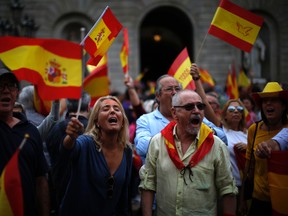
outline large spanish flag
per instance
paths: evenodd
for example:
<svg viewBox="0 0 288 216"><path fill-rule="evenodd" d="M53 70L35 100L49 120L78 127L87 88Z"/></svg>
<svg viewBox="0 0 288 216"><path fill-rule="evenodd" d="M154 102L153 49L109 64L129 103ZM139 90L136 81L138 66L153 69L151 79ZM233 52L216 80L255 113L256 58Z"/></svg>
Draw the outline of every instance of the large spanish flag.
<svg viewBox="0 0 288 216"><path fill-rule="evenodd" d="M227 0L222 0L219 5L217 9L209 29L208 33L215 36L240 49L247 52L250 52L255 42L259 32L263 23L263 18L257 15L252 13L249 11L234 4Z"/></svg>
<svg viewBox="0 0 288 216"><path fill-rule="evenodd" d="M196 89L195 84L190 73L190 69L191 63L186 46L177 57L174 61L170 68L168 72L168 74L172 76L182 84L183 89L190 89L194 90Z"/></svg>
<svg viewBox="0 0 288 216"><path fill-rule="evenodd" d="M287 202L288 198L288 151L276 151L271 153L271 157L267 160L268 162L268 180L273 211L273 215L281 216L288 215L288 206Z"/></svg>
<svg viewBox="0 0 288 216"><path fill-rule="evenodd" d="M89 59L88 64L95 65L95 67L108 50L115 39L122 28L121 24L116 18L113 14L110 8L107 6L103 12L100 17L88 33L81 43L80 43L89 54L91 58Z"/></svg>
<svg viewBox="0 0 288 216"><path fill-rule="evenodd" d="M0 37L0 58L4 63L8 67L13 71L19 80L25 80L30 82L33 84L38 86L39 96L44 100L53 100L63 98L71 98L78 99L81 95L82 74L81 63L81 46L75 43L58 39L45 39L33 38L11 37Z"/></svg>
<svg viewBox="0 0 288 216"><path fill-rule="evenodd" d="M91 102L90 105L93 106L97 99L100 97L110 94L110 90L109 85L110 87L110 81L108 75L108 65L106 61L106 64L104 64L100 66L95 67L93 71L84 79L83 86L84 90L89 94L91 98Z"/></svg>
<svg viewBox="0 0 288 216"><path fill-rule="evenodd" d="M18 158L20 150L18 148L12 157L7 164L2 172L0 182L0 215L7 216L23 216L24 214L23 195L22 190L22 186L19 168L18 163Z"/></svg>
<svg viewBox="0 0 288 216"><path fill-rule="evenodd" d="M129 69L128 64L129 45L128 35L128 31L127 28L124 28L123 33L124 40L123 43L120 53L120 59L122 67L124 74L126 74L127 73Z"/></svg>

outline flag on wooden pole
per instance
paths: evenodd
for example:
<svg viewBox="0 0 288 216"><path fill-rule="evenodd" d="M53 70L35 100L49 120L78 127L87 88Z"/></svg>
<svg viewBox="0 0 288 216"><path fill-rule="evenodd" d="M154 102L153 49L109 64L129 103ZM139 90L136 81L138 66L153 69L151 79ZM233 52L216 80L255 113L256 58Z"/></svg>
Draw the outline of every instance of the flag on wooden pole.
<svg viewBox="0 0 288 216"><path fill-rule="evenodd" d="M223 40L232 45L246 52L250 52L255 42L259 32L263 23L263 18L249 11L242 8L235 4L234 4L227 0L222 0L219 5L217 9L209 29L208 33Z"/></svg>
<svg viewBox="0 0 288 216"><path fill-rule="evenodd" d="M183 89L190 89L194 90L196 89L195 84L190 73L190 69L191 63L186 46L177 57L174 61L170 68L167 74L172 76L182 84Z"/></svg>
<svg viewBox="0 0 288 216"><path fill-rule="evenodd" d="M19 80L25 80L37 86L39 95L44 100L54 100L62 98L71 98L76 99L80 98L81 94L82 76L81 71L81 45L67 41L66 40L54 39L26 38L6 36L4 37L0 37L0 58L7 67L12 70L18 79Z"/></svg>
<svg viewBox="0 0 288 216"><path fill-rule="evenodd" d="M120 59L122 67L124 74L127 74L129 69L128 61L129 53L129 47L128 32L127 28L124 28L123 33L124 40L123 43L120 54Z"/></svg>
<svg viewBox="0 0 288 216"><path fill-rule="evenodd" d="M91 58L88 60L88 64L94 65L96 66L101 59L106 53L122 28L121 24L116 18L109 7L107 6L103 12L100 17L88 33L84 38L81 43L80 43L89 54Z"/></svg>

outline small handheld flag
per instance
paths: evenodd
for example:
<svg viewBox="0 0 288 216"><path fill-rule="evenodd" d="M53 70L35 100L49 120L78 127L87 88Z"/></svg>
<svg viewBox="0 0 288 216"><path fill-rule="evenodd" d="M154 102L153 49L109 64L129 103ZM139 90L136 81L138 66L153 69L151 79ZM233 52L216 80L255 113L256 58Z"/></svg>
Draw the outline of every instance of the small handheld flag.
<svg viewBox="0 0 288 216"><path fill-rule="evenodd" d="M121 24L116 18L113 14L110 8L107 6L100 17L88 33L84 38L80 44L80 45L84 46L84 49L88 52L91 57L88 62L88 64L95 65L95 67L108 50L122 28Z"/></svg>
<svg viewBox="0 0 288 216"><path fill-rule="evenodd" d="M194 81L193 82L192 77L190 74L190 69L191 63L186 46L177 57L174 61L170 68L168 72L168 74L172 76L182 84L183 89L190 89L194 90L196 89Z"/></svg>
<svg viewBox="0 0 288 216"><path fill-rule="evenodd" d="M0 215L11 216L23 216L24 214L24 209L23 196L22 185L19 167L18 163L19 155L20 152L30 135L26 134L25 135L25 136L21 143L19 147L8 162L2 172L0 180Z"/></svg>
<svg viewBox="0 0 288 216"><path fill-rule="evenodd" d="M217 9L209 29L208 33L223 40L232 45L246 52L250 52L255 42L259 32L263 23L263 18L244 9L235 4L234 4L227 0L222 0L219 5Z"/></svg>

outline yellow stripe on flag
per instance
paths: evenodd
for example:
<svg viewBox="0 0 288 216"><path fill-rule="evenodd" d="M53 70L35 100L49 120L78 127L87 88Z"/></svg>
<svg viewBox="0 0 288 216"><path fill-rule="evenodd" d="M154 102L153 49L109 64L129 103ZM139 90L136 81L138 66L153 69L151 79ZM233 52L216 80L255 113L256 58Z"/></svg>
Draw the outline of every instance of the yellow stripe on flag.
<svg viewBox="0 0 288 216"><path fill-rule="evenodd" d="M192 76L190 74L190 69L191 63L190 58L185 59L183 62L177 70L175 74L174 73L174 78L179 81L182 85L183 89L185 89L187 85L191 82L192 78Z"/></svg>
<svg viewBox="0 0 288 216"><path fill-rule="evenodd" d="M67 68L74 71L69 71L69 74L78 74L82 72L78 70L81 68L81 61L78 59L74 59L62 57L48 51L44 49L40 46L30 46L32 45L27 46L23 45L25 46L20 46L13 49L9 50L4 53L0 53L0 57L5 64L13 71L20 69L25 65L25 67L38 73L42 76L43 80L47 86L59 87L68 86L81 86L81 80L76 76L64 77L67 76ZM51 76L52 72L55 75ZM37 61L34 59L37 58Z"/></svg>
<svg viewBox="0 0 288 216"><path fill-rule="evenodd" d="M109 81L108 77L102 76L104 77L97 77L93 79L88 83L85 85L84 90L88 93L89 93L91 97L96 97L105 95L109 94Z"/></svg>
<svg viewBox="0 0 288 216"><path fill-rule="evenodd" d="M103 45L108 38L108 37L111 33L110 29L108 28L103 19L101 19L89 36L91 39L92 40L94 41L97 48L98 49ZM105 40L102 39L105 38Z"/></svg>
<svg viewBox="0 0 288 216"><path fill-rule="evenodd" d="M260 31L261 26L256 25L252 23L247 20L240 17L220 7L218 7L215 15L212 21L212 25L213 25L237 37L253 45L255 41L259 31Z"/></svg>

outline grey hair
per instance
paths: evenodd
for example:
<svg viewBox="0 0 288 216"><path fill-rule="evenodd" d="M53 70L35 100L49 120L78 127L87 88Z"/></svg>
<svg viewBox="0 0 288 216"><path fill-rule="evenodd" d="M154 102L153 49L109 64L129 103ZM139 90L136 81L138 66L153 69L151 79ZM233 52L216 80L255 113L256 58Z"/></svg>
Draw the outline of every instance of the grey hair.
<svg viewBox="0 0 288 216"><path fill-rule="evenodd" d="M162 90L162 85L161 80L167 77L170 77L176 80L173 76L166 74L165 74L161 76L157 79L156 83L155 92L156 94L160 94L161 88ZM182 88L182 87L181 83L177 81L179 83L179 87Z"/></svg>
<svg viewBox="0 0 288 216"><path fill-rule="evenodd" d="M24 105L25 109L29 109L33 108L34 110L34 87L33 85L30 85L23 87L19 95L18 102L19 102Z"/></svg>
<svg viewBox="0 0 288 216"><path fill-rule="evenodd" d="M197 94L198 94L198 93L192 90L188 89L183 89L179 91L174 95L173 94L172 101L172 107L175 106L179 106L181 102L181 95L186 92L193 92Z"/></svg>

